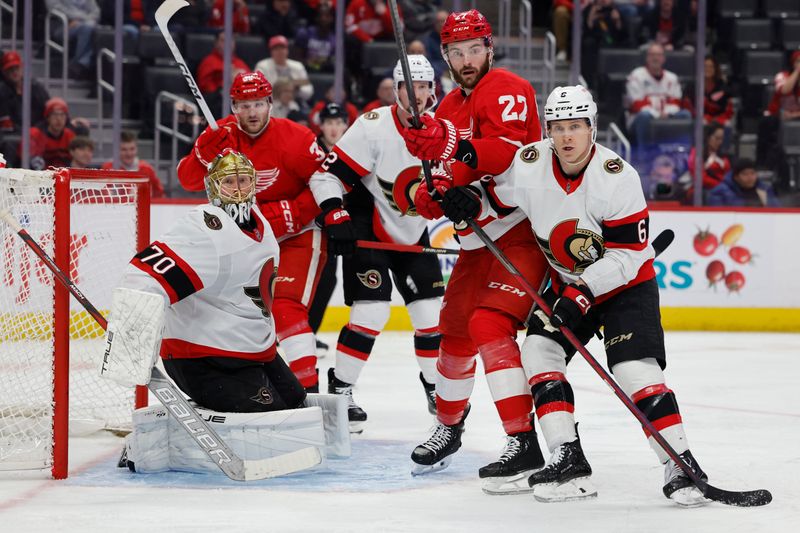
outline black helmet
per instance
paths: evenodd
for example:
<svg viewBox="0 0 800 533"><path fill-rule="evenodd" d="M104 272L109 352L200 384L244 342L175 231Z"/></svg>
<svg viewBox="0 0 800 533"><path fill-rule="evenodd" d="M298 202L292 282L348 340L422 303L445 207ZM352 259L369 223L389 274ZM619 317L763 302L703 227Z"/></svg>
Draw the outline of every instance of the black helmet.
<svg viewBox="0 0 800 533"><path fill-rule="evenodd" d="M334 118L339 118L343 119L345 123L348 123L348 114L342 106L334 102L326 104L324 108L319 112L319 117L320 123L324 122L327 119Z"/></svg>

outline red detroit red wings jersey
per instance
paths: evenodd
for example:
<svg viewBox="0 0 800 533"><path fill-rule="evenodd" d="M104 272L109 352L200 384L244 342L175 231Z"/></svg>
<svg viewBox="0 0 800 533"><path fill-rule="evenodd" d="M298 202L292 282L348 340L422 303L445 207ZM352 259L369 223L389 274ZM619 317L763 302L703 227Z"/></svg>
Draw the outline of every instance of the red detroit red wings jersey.
<svg viewBox="0 0 800 533"><path fill-rule="evenodd" d="M218 121L219 127L229 126L231 143L229 147L244 154L252 161L257 173L256 197L258 204L285 199L297 199L301 208L301 222L304 226L309 223L319 212L308 185L309 178L319 166L325 155L316 142L316 136L307 128L287 119L270 118L268 125L262 133L254 137L241 130L234 114ZM192 191L203 191L206 166L197 154L197 150L193 150L178 164L178 178L183 187Z"/></svg>
<svg viewBox="0 0 800 533"><path fill-rule="evenodd" d="M604 301L625 288L653 278L655 274L653 267L654 250L649 243L649 215L638 172L614 152L598 144L586 168L577 178L567 179L561 171L549 142L545 140L527 146L519 150L508 170L497 177L494 192L503 204L518 206L528 217L540 247L557 275L554 284L574 282L580 277L592 291L598 302Z"/></svg>
<svg viewBox="0 0 800 533"><path fill-rule="evenodd" d="M479 82L469 96L460 89L454 89L443 99L436 112L436 117L450 120L458 130L460 137L470 139L476 151L478 168L473 169L458 161L452 165L454 181L457 185L465 185L481 178L485 175L497 175L508 168L518 148L541 139L541 130L535 92L530 83L505 69L492 68ZM477 222L491 238L496 239L524 218L524 214L497 206L491 211L483 210ZM467 229L458 231L463 249L472 249L483 247L482 242ZM491 181L482 181L483 188L491 187ZM498 214L504 218L497 219Z"/></svg>

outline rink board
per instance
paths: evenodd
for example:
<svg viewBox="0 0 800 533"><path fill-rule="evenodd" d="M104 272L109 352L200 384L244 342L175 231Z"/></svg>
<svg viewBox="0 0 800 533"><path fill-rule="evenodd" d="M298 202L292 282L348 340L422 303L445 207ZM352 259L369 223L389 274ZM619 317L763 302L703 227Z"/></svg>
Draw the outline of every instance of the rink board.
<svg viewBox="0 0 800 533"><path fill-rule="evenodd" d="M796 276L796 266L800 261L800 256L795 229L800 227L800 209L727 209L704 208L700 209L651 209L651 236L669 227L676 233L675 241L654 262L661 294L663 321L666 329L693 330L800 331L800 277ZM193 205L185 203L157 203L152 206L151 232L153 236L160 234ZM348 308L344 306L342 287L338 283L322 325L323 330L337 330L348 321ZM446 221L430 222L431 245L441 247L457 247L451 225ZM411 330L410 319L396 291L392 303L393 307L387 330ZM456 257L438 256L445 278L449 277ZM707 231L708 236L697 237L701 231Z"/></svg>

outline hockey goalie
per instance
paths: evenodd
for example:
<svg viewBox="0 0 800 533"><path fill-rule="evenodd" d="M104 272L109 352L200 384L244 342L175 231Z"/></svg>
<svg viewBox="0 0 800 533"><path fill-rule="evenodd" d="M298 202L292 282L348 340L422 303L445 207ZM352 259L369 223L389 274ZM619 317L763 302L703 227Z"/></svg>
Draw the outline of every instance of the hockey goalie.
<svg viewBox="0 0 800 533"><path fill-rule="evenodd" d="M198 412L238 455L249 460L278 457L308 446L317 447L324 456L350 456L346 401L331 395L309 395L277 352L275 327L271 311L272 287L279 263L279 247L267 221L254 205L255 168L245 155L227 149L210 164L205 180L209 203L195 207L129 262L121 287L115 288L100 375L129 386L147 384L159 354L165 370L179 388L196 404ZM195 472L219 472L215 465L185 431L177 417L159 404L133 412L133 431L126 439L127 466L137 472L151 473L172 470Z"/></svg>

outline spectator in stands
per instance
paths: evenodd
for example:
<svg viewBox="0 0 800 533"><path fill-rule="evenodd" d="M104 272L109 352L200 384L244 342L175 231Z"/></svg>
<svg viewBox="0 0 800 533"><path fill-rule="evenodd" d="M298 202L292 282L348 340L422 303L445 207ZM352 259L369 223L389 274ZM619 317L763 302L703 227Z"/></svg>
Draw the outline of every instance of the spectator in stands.
<svg viewBox="0 0 800 533"><path fill-rule="evenodd" d="M623 46L627 41L627 33L621 14L613 0L595 0L588 9L585 18L585 27L582 41L581 72L588 79L595 79L596 67L598 60L599 49Z"/></svg>
<svg viewBox="0 0 800 533"><path fill-rule="evenodd" d="M63 99L56 97L47 101L44 111L45 121L31 128L30 135L30 167L35 170L41 170L51 167L65 167L69 165L71 160L69 149L69 145L76 135L74 131L67 127L69 120L69 110L67 104Z"/></svg>
<svg viewBox="0 0 800 533"><path fill-rule="evenodd" d="M422 38L426 51L425 55L429 60L434 69L437 81L443 74L448 71L447 65L443 58L441 51L441 43L440 32L446 20L449 15L449 11L440 8L436 13L434 21L434 27Z"/></svg>
<svg viewBox="0 0 800 533"><path fill-rule="evenodd" d="M703 156L702 188L705 194L722 182L731 169L730 159L722 151L724 136L724 129L722 125L713 121L704 127ZM688 170L694 185L696 148L692 147L689 154L688 165ZM691 186L688 190L686 196L687 200L692 201L695 187Z"/></svg>
<svg viewBox="0 0 800 533"><path fill-rule="evenodd" d="M130 35L137 40L141 31L149 31L155 24L155 12L161 2L160 0L123 0L123 30L126 34ZM116 0L101 0L100 5L101 14L100 23L107 26L114 26L115 22L115 10Z"/></svg>
<svg viewBox="0 0 800 533"><path fill-rule="evenodd" d="M70 142L68 147L71 160L69 166L76 169L85 169L98 168L91 163L94 156L94 151L95 145L91 138L83 136L75 136Z"/></svg>
<svg viewBox="0 0 800 533"><path fill-rule="evenodd" d="M298 18L290 0L267 0L268 2L265 10L257 24L256 31L263 36L266 40L270 40L273 36L281 35L289 38L293 38L298 24Z"/></svg>
<svg viewBox="0 0 800 533"><path fill-rule="evenodd" d="M377 98L368 103L363 109L363 113L371 111L379 107L395 104L394 85L393 78L388 77L381 80L377 88L376 93Z"/></svg>
<svg viewBox="0 0 800 533"><path fill-rule="evenodd" d="M426 52L424 44L421 40L416 39L409 42L407 46L407 55L421 55L425 56Z"/></svg>
<svg viewBox="0 0 800 533"><path fill-rule="evenodd" d="M348 6L346 12L345 23L346 33L354 37L363 43L370 42L376 39L389 39L393 37L393 32L390 11L387 4L384 0L352 0ZM398 8L401 14L403 9Z"/></svg>
<svg viewBox="0 0 800 533"><path fill-rule="evenodd" d="M688 27L689 9L689 0L659 0L654 10L648 14L647 18L643 22L643 32L647 41L654 41L663 46L665 50L677 50L685 47Z"/></svg>
<svg viewBox="0 0 800 533"><path fill-rule="evenodd" d="M170 20L170 28L187 32L192 32L203 33L213 31L207 25L209 13L209 0L186 0L189 5L177 11ZM162 4L162 0L154 0L158 5Z"/></svg>
<svg viewBox="0 0 800 533"><path fill-rule="evenodd" d="M748 159L740 159L734 165L732 174L719 185L709 192L707 204L713 206L760 207L779 207L780 205L771 186L760 182L754 162Z"/></svg>
<svg viewBox="0 0 800 533"><path fill-rule="evenodd" d="M313 95L313 89L306 70L302 63L288 58L289 52L287 37L278 35L271 38L268 43L270 57L260 61L255 65L255 70L261 71L270 82L274 84L281 79L291 81L295 92L294 97L299 98L304 102L308 101Z"/></svg>
<svg viewBox="0 0 800 533"><path fill-rule="evenodd" d="M401 0L398 3L402 6L403 20L405 28L404 35L407 41L421 38L433 28L436 15L437 7L434 3L428 0ZM412 55L411 51L408 55Z"/></svg>
<svg viewBox="0 0 800 533"><path fill-rule="evenodd" d="M315 20L320 9L330 9L331 11L335 11L336 4L336 0L298 0L294 3L300 18L310 21Z"/></svg>
<svg viewBox="0 0 800 533"><path fill-rule="evenodd" d="M331 86L326 90L324 98L316 103L311 110L308 117L309 127L314 133L318 135L321 134L319 113L327 104L334 102L334 86ZM351 124L358 118L359 114L358 109L351 103L348 100L347 94L344 95L345 102L343 104L348 116L348 123Z"/></svg>
<svg viewBox="0 0 800 533"><path fill-rule="evenodd" d="M217 34L212 52L201 61L197 69L197 85L207 100L210 108L220 115L226 114L221 108L222 97L221 92L223 83L225 35L223 31ZM232 44L232 79L240 73L250 71L249 66L235 54L235 40Z"/></svg>
<svg viewBox="0 0 800 533"><path fill-rule="evenodd" d="M300 107L294 99L294 88L293 84L290 80L283 78L279 78L273 85L273 102L271 112L271 117L284 118L288 118L292 112L300 112Z"/></svg>
<svg viewBox="0 0 800 533"><path fill-rule="evenodd" d="M662 154L655 157L653 160L650 172L647 178L647 183L643 183L643 190L648 191L648 199L659 200L673 200L677 176L677 166L674 160L670 155Z"/></svg>
<svg viewBox="0 0 800 533"><path fill-rule="evenodd" d="M100 16L100 10L95 0L45 0L48 12L57 10L66 15L68 22L68 36L71 46L69 47L70 53L69 76L75 79L86 79L92 70L94 54L94 38L95 28ZM63 39L61 24L56 24L55 29L55 39Z"/></svg>
<svg viewBox="0 0 800 533"><path fill-rule="evenodd" d="M9 132L20 132L22 124L22 101L23 71L21 58L16 51L8 51L2 57L2 68L3 80L0 84L0 131ZM37 122L42 118L45 105L50 98L48 91L41 82L36 79L31 79L31 122Z"/></svg>
<svg viewBox="0 0 800 533"><path fill-rule="evenodd" d="M725 132L724 147L728 146L732 131L733 107L733 100L730 90L717 62L712 55L707 55L704 64L704 85L705 89L704 106L704 124L709 124L713 121L723 126Z"/></svg>
<svg viewBox="0 0 800 533"><path fill-rule="evenodd" d="M295 47L299 59L310 70L318 72L333 72L334 68L333 62L335 53L336 41L333 27L334 23L334 13L328 5L322 4L316 14L316 21L314 25L298 29L295 41Z"/></svg>
<svg viewBox="0 0 800 533"><path fill-rule="evenodd" d="M663 46L657 43L651 43L647 49L645 65L635 69L629 74L626 84L626 99L628 103L628 130L633 136L635 144L639 147L643 147L649 135L650 124L654 119L669 118L691 118L691 113L687 110L682 108L682 90L676 74L663 68L666 58Z"/></svg>
<svg viewBox="0 0 800 533"><path fill-rule="evenodd" d="M134 132L123 130L120 135L119 154L119 159L120 165L116 170L123 170L141 173L148 178L150 182L150 188L151 198L161 198L165 194L162 182L157 176L153 167L147 162L138 158L138 146L136 134ZM113 169L113 161L107 161L102 164L102 169Z"/></svg>
<svg viewBox="0 0 800 533"><path fill-rule="evenodd" d="M760 123L757 147L757 163L776 170L784 176L788 171L782 148L778 141L778 132L780 128L780 122L784 120L800 120L800 49L792 53L790 57L789 70L778 72L774 79L774 94Z"/></svg>
<svg viewBox="0 0 800 533"><path fill-rule="evenodd" d="M241 34L250 34L250 24L249 11L245 0L233 0L233 32ZM215 0L214 4L211 10L208 22L208 27L220 29L224 28L224 22L225 0Z"/></svg>
<svg viewBox="0 0 800 533"><path fill-rule="evenodd" d="M630 22L633 17L647 18L647 15L654 9L655 0L614 0L617 6L626 22Z"/></svg>
<svg viewBox="0 0 800 533"><path fill-rule="evenodd" d="M553 31L556 41L556 59L559 61L566 61L568 57L568 51L570 47L569 39L572 17L574 6L573 0L554 0L553 5ZM582 9L584 14L593 0L580 0Z"/></svg>

